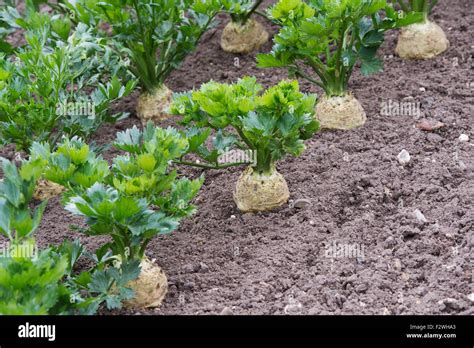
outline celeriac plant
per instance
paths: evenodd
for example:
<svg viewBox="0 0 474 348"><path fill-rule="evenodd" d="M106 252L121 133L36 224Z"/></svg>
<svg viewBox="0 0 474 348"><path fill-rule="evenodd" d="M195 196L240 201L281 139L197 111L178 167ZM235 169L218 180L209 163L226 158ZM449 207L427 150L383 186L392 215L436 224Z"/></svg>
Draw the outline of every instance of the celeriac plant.
<svg viewBox="0 0 474 348"><path fill-rule="evenodd" d="M172 107L173 112L183 116L182 123L187 126L194 126L201 129L193 139L195 145L190 149L197 155L206 160L202 155L213 151L206 151L206 138L203 134L210 135L209 130L216 131L219 136L228 139L227 144L231 147L244 150L250 150L255 160L239 179L234 197L239 208L244 211L269 210L281 205L287 201L289 194L285 180L275 169L275 163L288 155L299 156L305 149L304 140L308 139L320 128L313 116L316 96L300 93L298 81L283 81L263 92L261 86L254 77L245 77L233 84L223 84L212 81L202 85L199 90L177 96Z"/></svg>
<svg viewBox="0 0 474 348"><path fill-rule="evenodd" d="M166 292L166 278L161 270L146 258L145 251L150 241L156 236L170 233L178 227L180 220L194 213L195 209L189 202L195 197L203 183L202 179L190 180L186 178L178 178L177 170L170 170L169 166L172 161L182 156L188 149L188 142L179 132L171 128L167 129L154 128L150 122L142 132L135 127L117 135L116 147L126 153L114 158L109 175L84 190L76 190L74 194L69 196L66 203L66 209L76 215L85 217L89 227L83 231L88 235L106 235L111 237L111 241L105 244L102 249L110 251L118 264L137 261L141 264L142 272L137 280L131 286L136 292L136 296L132 303L136 306L154 306L160 303Z"/></svg>
<svg viewBox="0 0 474 348"><path fill-rule="evenodd" d="M114 242L109 245L114 255L119 255L122 260L142 260L147 245L155 235L169 233L175 229L181 219L194 213L195 209L189 202L194 198L202 184L202 179L192 180L185 178L178 178L176 170L169 170L170 162L185 153L188 148L187 140L172 128L167 129L155 128L150 123L142 132L135 127L117 134L116 147L126 152L126 154L115 157L109 175L80 194L70 198L66 209L76 214L86 216L90 225L87 233L92 235L105 234L112 236Z"/></svg>
<svg viewBox="0 0 474 348"><path fill-rule="evenodd" d="M138 80L143 93L138 103L137 110L138 115L145 125L147 121L162 117L166 110L171 93L165 86L165 81L172 71L179 67L184 58L194 50L202 35L208 28L221 7L217 0L80 0L72 4L66 4L67 8L75 13L77 18L81 18L92 26L98 26L102 23L108 23L111 32L103 35L110 35L110 43L118 53L130 60L129 69Z"/></svg>
<svg viewBox="0 0 474 348"><path fill-rule="evenodd" d="M30 205L36 182L43 169L42 159L23 161L19 169L11 162L1 158L3 178L0 183L0 233L8 238L8 245L0 248L0 314L19 315L60 314L94 314L104 301L109 309L120 308L121 301L133 298L133 291L125 285L138 276L139 268L138 263L125 263L116 268L103 269L104 255L97 262L97 267L77 275L73 274L73 267L83 250L78 242L65 242L59 247L52 247L39 251L33 235L40 223L47 202L40 203L31 213ZM112 285L116 290L112 292Z"/></svg>
<svg viewBox="0 0 474 348"><path fill-rule="evenodd" d="M95 38L85 25L80 25L71 33L69 20L62 18L50 18L48 14L35 13L24 20L15 9L7 8L0 16L11 25L26 30L25 37L27 44L14 50L11 54L5 56L0 53L0 85L3 87L0 92L0 144L16 143L18 149L28 151L33 141L48 142L53 146L63 135L89 137L103 122L113 122L127 116L123 112L111 116L108 112L111 103L129 94L133 89L135 84L133 80L123 86L116 74L121 69L119 64L115 64L114 70L107 69L102 60L118 63L111 56L110 51L101 39ZM105 84L99 82L105 75L112 73L112 78Z"/></svg>
<svg viewBox="0 0 474 348"><path fill-rule="evenodd" d="M396 53L402 58L415 59L426 59L435 57L446 50L449 46L449 42L442 28L435 23L429 20L429 15L434 7L438 2L438 0L392 0L392 2L398 4L402 11L409 12L419 12L423 14L424 22L411 25L403 28L399 37L396 49Z"/></svg>
<svg viewBox="0 0 474 348"><path fill-rule="evenodd" d="M377 50L384 41L384 34L387 30L401 27L422 20L422 15L418 13L407 13L397 12L384 0L323 0L306 2L302 0L281 0L268 10L268 15L271 20L283 27L274 39L274 45L271 53L258 55L258 66L263 68L274 67L287 68L290 74L303 78L324 90L325 96L322 101L336 97L346 98L348 94L348 84L357 62L360 62L361 74L366 75L382 71L382 60L376 56ZM317 110L316 115L321 120L321 126L326 128L352 128L365 122L365 114L359 104L347 99L346 104L353 104L348 113L357 119L343 120L352 124L341 127L335 114L326 115L335 105ZM342 104L341 98L337 99L336 105ZM343 118L345 110L339 110Z"/></svg>
<svg viewBox="0 0 474 348"><path fill-rule="evenodd" d="M268 40L269 34L260 23L250 17L255 13L262 14L256 10L264 0L241 0L237 1L227 0L223 0L222 3L224 10L231 16L231 22L228 23L224 29L221 38L221 46L224 51L235 53L249 53L257 49Z"/></svg>

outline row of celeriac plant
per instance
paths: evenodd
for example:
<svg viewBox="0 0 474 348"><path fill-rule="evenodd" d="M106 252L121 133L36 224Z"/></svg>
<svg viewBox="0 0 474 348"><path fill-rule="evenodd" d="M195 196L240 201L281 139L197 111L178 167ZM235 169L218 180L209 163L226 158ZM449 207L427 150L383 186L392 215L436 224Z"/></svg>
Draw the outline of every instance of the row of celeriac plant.
<svg viewBox="0 0 474 348"><path fill-rule="evenodd" d="M122 300L133 306L159 305L166 292L167 286L166 278L160 269L145 257L145 249L154 236L171 232L177 228L180 220L194 212L194 207L189 204L200 188L203 179L191 180L179 178L177 172L168 168L170 161L182 157L189 147L187 139L174 130L155 129L151 125L142 132L135 128L118 135L116 146L127 154L115 157L112 166L94 153L89 146L75 135L87 137L108 119L107 109L112 101L130 93L135 82L120 86L119 79L127 69L138 78L143 89L149 94L161 88L165 79L194 48L197 42L216 14L216 3L205 1L135 1L132 9L122 2L122 8L113 2L97 4L95 8L90 1L86 8L94 16L84 23L59 15L40 14L33 11L40 2L27 2L27 15L23 17L13 8L7 8L0 14L2 51L0 113L2 142L17 144L17 148L29 153L29 160L22 165L19 173L9 174L16 167L8 162L0 192L2 221L1 232L12 239L12 246L1 258L0 286L1 314L49 314L94 313L103 302L109 309L120 308ZM39 224L45 203L41 204L31 218L27 206L34 194L36 183L44 179L65 187L63 202L68 211L86 218L88 229L79 229L90 235L109 235L110 241L90 255L96 267L78 275L72 273L74 264L83 251L77 243L65 243L62 247L42 250L37 257L9 257L22 245L35 245L32 234ZM76 102L84 100L91 88L95 88L91 95L96 118L75 118L57 114L56 109L61 101L71 98ZM25 30L26 45L16 48L12 47L3 38L12 28ZM111 25L114 41L110 48L91 24L105 21ZM11 181L14 176L18 183L27 187L25 192L13 191ZM113 76L111 82L105 86L100 83L107 76ZM87 13L80 12L76 18L84 19ZM160 60L155 56L159 50ZM17 202L20 196L25 201Z"/></svg>
<svg viewBox="0 0 474 348"><path fill-rule="evenodd" d="M25 21L14 8L7 8L0 17L12 27L26 30L25 36L26 44L18 48L8 47L1 52L0 71L0 144L15 143L18 150L28 151L33 141L47 142L54 144L64 135L70 136L77 135L87 138L105 122L114 122L127 115L122 113L110 115L108 110L112 102L129 94L135 86L133 79L123 86L118 76L126 72L124 64L113 55L103 39L93 36L90 29L83 25L79 25L72 31L69 19L58 16L51 17L47 14L31 13ZM108 74L113 76L106 84L102 83Z"/></svg>
<svg viewBox="0 0 474 348"><path fill-rule="evenodd" d="M143 93L138 100L137 111L138 117L146 124L148 120L156 120L164 117L171 98L171 92L165 85L165 79L179 66L186 56L194 50L200 38L211 25L215 17L222 7L218 0L128 0L124 1L110 0L80 0L74 2L62 1L62 7L73 13L76 20L87 24L93 28L100 28L102 24L107 24L111 32L102 34L111 38L110 44L118 54L130 60L129 69L138 80Z"/></svg>
<svg viewBox="0 0 474 348"><path fill-rule="evenodd" d="M45 313L94 312L103 301L110 308L117 308L123 300L134 306L156 306L162 301L167 287L166 276L145 256L146 247L156 235L169 233L177 228L180 220L192 214L195 209L190 203L202 186L202 179L192 180L180 178L169 164L194 164L188 156L200 156L199 167L216 169L232 165L249 164L237 183L234 200L241 211L269 210L285 204L290 195L285 179L276 169L276 163L287 155L300 155L305 149L304 142L320 128L314 116L316 96L300 93L297 81L284 81L264 91L255 78L247 77L229 85L211 81L195 91L177 96L170 110L183 116L182 123L189 128L185 132L148 126L141 131L135 127L117 135L115 147L126 154L115 157L111 166L77 135L86 137L108 118L107 110L110 102L131 92L133 81L123 87L115 76L124 77L127 69L137 79L144 93L137 104L142 122L160 116L171 100L171 93L164 85L166 79L195 47L217 13L224 8L233 14L234 21L245 28L232 28L241 34L250 28L247 23L260 2L179 1L149 0L79 0L74 2L61 2L58 6L74 14L73 19L30 13L24 21L13 8L3 12L0 21L27 29L27 45L16 50L1 40L4 54L17 59L6 59L1 69L0 82L7 92L0 94L3 121L0 130L8 142L16 142L22 149L31 149L31 157L16 175L28 183L28 193L18 205L7 178L3 187L3 209L11 224L0 227L0 231L8 236L35 230L40 221L43 204L31 218L27 205L38 179L45 179L65 187L63 202L67 211L85 218L88 228L77 228L90 236L106 235L111 238L91 256L97 265L91 270L74 276L71 268L81 253L78 243L42 251L41 262L7 257L5 272L0 274L0 295L12 302L1 311ZM325 0L317 1L281 0L268 11L269 18L282 26L271 54L258 57L261 67L279 66L323 88L327 99L348 97L348 82L357 61L361 62L362 73L380 71L381 65L375 54L386 30L413 23L421 19L420 14L398 13L383 0ZM101 111L98 123L53 116L52 107L72 92L76 94L96 87L95 106ZM23 299L12 298L16 290L8 285L15 269L11 262L24 263L24 270L35 269L40 274L51 272L49 281L38 280L42 290ZM252 161L221 164L218 158L231 150L248 150L256 156ZM50 292L47 306L36 311L28 307ZM98 83L107 75L114 76L107 87ZM31 88L25 82L33 70L36 74ZM73 305L64 304L65 295L76 298ZM312 68L314 75L309 75L303 66ZM26 307L18 309L14 303L24 303ZM25 278L20 287L27 287L29 280ZM354 115L353 110L346 108L346 115ZM214 133L213 142L206 141Z"/></svg>

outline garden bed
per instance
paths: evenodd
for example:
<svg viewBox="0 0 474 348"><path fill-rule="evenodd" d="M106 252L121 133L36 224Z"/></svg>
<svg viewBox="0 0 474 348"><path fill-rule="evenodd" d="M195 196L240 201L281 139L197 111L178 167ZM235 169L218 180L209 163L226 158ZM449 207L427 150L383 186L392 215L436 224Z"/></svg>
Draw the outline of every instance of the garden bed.
<svg viewBox="0 0 474 348"><path fill-rule="evenodd" d="M380 52L385 61L385 72L364 78L356 71L350 87L367 112L367 122L363 127L349 131L327 131L318 133L308 142L306 151L300 158L288 158L278 164L278 171L286 176L291 193L290 204L274 212L241 214L235 206L231 193L243 168L232 168L221 171L207 171L204 185L195 201L198 212L184 221L176 233L156 238L150 243L147 253L150 258L155 258L168 276L170 290L162 306L157 309L113 312L122 314L285 314L473 314L473 304L467 297L472 291L473 274L472 259L474 244L474 136L473 33L474 14L469 0L441 1L431 16L445 31L451 43L449 50L435 59L423 61L404 61L394 55L397 31L389 33ZM173 73L167 84L173 91L188 91L211 79L229 83L244 75L255 75L266 88L287 77L285 70L256 68L254 55L235 55L223 52L219 45L220 33L227 21L224 15L219 26L205 34L196 53L188 57L180 69ZM81 224L81 220L66 213L57 198L50 201L36 237L40 247L79 237L90 251L99 245L97 238L85 236L68 228L72 224ZM132 117L113 126L105 126L93 138L99 143L112 143L116 132L140 123L133 116L137 97L136 93L115 106L116 110L132 112ZM420 102L421 115L386 114L381 110L388 102ZM331 252L346 245L359 250L358 257L339 257ZM443 122L444 126L431 132L416 127L424 119ZM405 166L400 165L396 157L404 148L411 154L411 162ZM180 171L192 177L198 177L202 171L180 167ZM301 79L301 91L322 93ZM0 156L13 157L11 147L0 151ZM470 135L471 141L459 142L460 134ZM273 35L277 29L260 19ZM270 41L259 50L266 53L271 47ZM415 215L415 209L425 215L426 222ZM175 125L170 119L160 125ZM108 151L104 157L109 159L113 151Z"/></svg>

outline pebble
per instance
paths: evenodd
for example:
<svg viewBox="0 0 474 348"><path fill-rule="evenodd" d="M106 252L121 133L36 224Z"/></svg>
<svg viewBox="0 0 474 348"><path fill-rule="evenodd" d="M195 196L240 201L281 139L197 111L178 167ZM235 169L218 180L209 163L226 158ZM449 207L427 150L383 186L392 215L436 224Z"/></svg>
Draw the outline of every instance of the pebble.
<svg viewBox="0 0 474 348"><path fill-rule="evenodd" d="M411 159L411 157L409 153L404 149L398 154L397 158L399 162L401 165L405 165L409 163Z"/></svg>
<svg viewBox="0 0 474 348"><path fill-rule="evenodd" d="M305 209L311 206L312 205L310 200L306 199L297 199L292 203L292 207L294 208L301 209Z"/></svg>
<svg viewBox="0 0 474 348"><path fill-rule="evenodd" d="M221 315L232 315L234 314L232 310L233 309L231 309L228 307L224 307L220 314Z"/></svg>
<svg viewBox="0 0 474 348"><path fill-rule="evenodd" d="M467 298L472 302L474 302L474 293L472 293L468 295Z"/></svg>
<svg viewBox="0 0 474 348"><path fill-rule="evenodd" d="M445 126L445 124L439 121L430 120L424 119L417 124L416 127L421 130L430 132L441 128Z"/></svg>
<svg viewBox="0 0 474 348"><path fill-rule="evenodd" d="M315 224L314 220L310 220L309 223L311 225L315 225Z"/></svg>
<svg viewBox="0 0 474 348"><path fill-rule="evenodd" d="M425 87L421 87L418 89L422 92L425 92L426 90L426 88Z"/></svg>
<svg viewBox="0 0 474 348"><path fill-rule="evenodd" d="M231 215L230 218L230 219L234 219L237 217L235 215Z"/></svg>
<svg viewBox="0 0 474 348"><path fill-rule="evenodd" d="M302 311L302 307L301 303L297 303L299 304L294 304L285 306L284 310L285 314L293 315L298 314L300 314Z"/></svg>
<svg viewBox="0 0 474 348"><path fill-rule="evenodd" d="M454 310L461 309L463 306L459 304L457 300L453 298L445 298L445 299L438 301L439 306L440 305L444 305L447 308L453 309Z"/></svg>
<svg viewBox="0 0 474 348"><path fill-rule="evenodd" d="M416 209L414 212L414 215L417 220L422 223L426 223L428 222L426 218L422 212L420 210Z"/></svg>
<svg viewBox="0 0 474 348"><path fill-rule="evenodd" d="M465 134L461 134L459 137L459 141L462 142L468 142L469 140L469 136Z"/></svg>

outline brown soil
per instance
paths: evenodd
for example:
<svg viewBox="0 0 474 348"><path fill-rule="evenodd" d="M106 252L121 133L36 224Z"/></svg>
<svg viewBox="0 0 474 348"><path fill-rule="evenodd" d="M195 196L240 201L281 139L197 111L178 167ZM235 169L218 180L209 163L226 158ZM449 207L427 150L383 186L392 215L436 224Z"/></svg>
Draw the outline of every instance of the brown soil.
<svg viewBox="0 0 474 348"><path fill-rule="evenodd" d="M355 73L349 86L367 112L367 123L356 130L321 132L308 141L308 150L300 158L289 158L278 164L278 171L286 177L291 195L289 204L274 212L240 214L233 201L232 194L238 177L244 168L207 172L205 184L195 202L198 207L197 214L183 222L179 230L173 234L155 239L149 246L148 254L167 273L170 291L159 309L116 312L132 314L215 314L223 311L238 314L462 314L473 313L473 303L466 297L473 292L474 207L473 104L473 8L471 0L441 1L431 16L445 31L451 43L449 50L431 61L404 61L394 55L397 32L390 33L380 53L385 59L385 72L368 77ZM173 91L185 91L211 79L229 83L244 75L256 75L261 83L270 86L287 76L284 70L262 70L255 67L254 55L234 55L223 52L219 46L220 32L228 20L224 18L220 25L205 35L198 49L166 83ZM68 225L82 221L65 213L56 197L49 203L37 238L41 245L60 242L65 238L80 238L90 250L103 241L73 232ZM421 102L421 116L381 115L381 102L401 101ZM95 138L98 143L110 142L118 131L140 122L132 118L116 125L104 127ZM357 257L336 257L327 251L334 243L356 246L364 252ZM423 119L445 123L444 127L431 131L415 128ZM136 98L135 94L119 104L116 108L134 113ZM397 155L404 148L411 154L411 162L403 167L397 162ZM199 170L181 168L181 172L194 177L200 174ZM322 93L302 80L303 91ZM416 208L423 213L427 222L419 222L414 215ZM471 137L470 142L459 142L458 137L464 133ZM0 154L12 158L11 146ZM272 47L269 41L259 51L266 52ZM276 28L265 23L267 30L275 34ZM110 150L105 157L110 158L115 152ZM163 125L173 124L173 120L166 120Z"/></svg>

